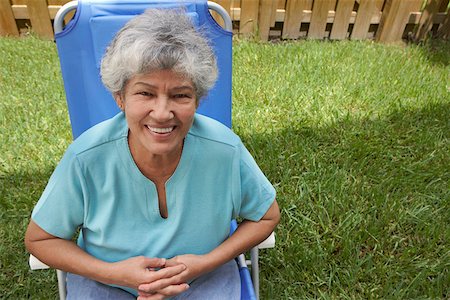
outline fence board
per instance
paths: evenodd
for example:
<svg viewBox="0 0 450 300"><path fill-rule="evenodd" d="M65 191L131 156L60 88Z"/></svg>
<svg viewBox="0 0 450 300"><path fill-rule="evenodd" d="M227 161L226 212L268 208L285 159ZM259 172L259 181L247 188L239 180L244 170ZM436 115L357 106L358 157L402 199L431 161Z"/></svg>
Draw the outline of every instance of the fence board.
<svg viewBox="0 0 450 300"><path fill-rule="evenodd" d="M303 10L307 7L309 0L287 0L286 5L286 11L285 20L283 26L283 30L282 37L286 39L297 39L300 35L300 28L301 22L303 15Z"/></svg>
<svg viewBox="0 0 450 300"><path fill-rule="evenodd" d="M336 10L336 5L338 1L339 0L331 0L329 6L329 10L334 11Z"/></svg>
<svg viewBox="0 0 450 300"><path fill-rule="evenodd" d="M360 4L358 10L354 26L351 35L351 39L356 40L360 40L366 38L370 26L371 20L376 8L376 3L372 0L360 0Z"/></svg>
<svg viewBox="0 0 450 300"><path fill-rule="evenodd" d="M450 13L447 13L445 19L440 27L437 32L437 37L439 38L450 39Z"/></svg>
<svg viewBox="0 0 450 300"><path fill-rule="evenodd" d="M19 34L14 15L12 11L11 5L9 0L0 0L0 35L7 35L18 36Z"/></svg>
<svg viewBox="0 0 450 300"><path fill-rule="evenodd" d="M15 19L30 19L30 14L27 5L14 5L11 7L14 15ZM50 19L54 19L55 16L57 12L61 7L62 6L56 5L49 5L48 8Z"/></svg>
<svg viewBox="0 0 450 300"><path fill-rule="evenodd" d="M376 41L400 41L407 24L418 24L417 39L421 39L431 31L438 37L448 38L450 34L450 22L447 7L450 0L427 0L426 9L421 13L421 4L426 0L215 0L230 13L234 25L238 24L239 28L235 27L234 32L249 35L258 32L262 40L266 40L270 37L279 36L289 39L296 39L306 34L309 38L324 38L326 34L327 23L332 23L330 35L330 39L345 39L348 35L349 26L354 23L351 39L373 38L368 33L368 29L371 24L378 26L376 30ZM18 35L24 28L23 22L17 22L18 19L30 20L33 31L44 37L52 37L53 33L50 24L60 6L71 0L0 0L0 35ZM352 11L356 1L360 8L358 12ZM67 15L66 22L72 17ZM278 23L282 23L281 32Z"/></svg>
<svg viewBox="0 0 450 300"><path fill-rule="evenodd" d="M448 1L444 0L428 0L420 18L414 37L415 40L421 40L426 37L426 35L431 29L433 25L433 20L443 5L447 4L448 6Z"/></svg>
<svg viewBox="0 0 450 300"><path fill-rule="evenodd" d="M48 0L48 5L56 5L61 6L71 1L72 0Z"/></svg>
<svg viewBox="0 0 450 300"><path fill-rule="evenodd" d="M442 1L441 2L441 6L440 6L438 15L443 14L441 13L445 14L445 18L442 22L442 24L438 29L438 30L435 36L439 38L450 39L450 8L447 12L447 8L449 7L450 0L444 0Z"/></svg>
<svg viewBox="0 0 450 300"><path fill-rule="evenodd" d="M259 11L258 23L259 37L262 40L268 40L271 23L272 15L275 15L276 11L276 6L274 11L273 9L274 7L274 1L270 0L260 0Z"/></svg>
<svg viewBox="0 0 450 300"><path fill-rule="evenodd" d="M335 15L335 17L330 35L330 39L344 39L346 38L352 12L355 0L340 0L337 4Z"/></svg>
<svg viewBox="0 0 450 300"><path fill-rule="evenodd" d="M316 1L318 0L316 0L305 0L306 10L310 10L311 11L313 7L313 2ZM323 1L321 0L319 0L319 1Z"/></svg>
<svg viewBox="0 0 450 300"><path fill-rule="evenodd" d="M308 38L317 39L323 39L325 36L325 32L328 15L328 12L334 1L335 0L323 0L319 1L315 1L313 5L310 25L308 33Z"/></svg>
<svg viewBox="0 0 450 300"><path fill-rule="evenodd" d="M240 26L239 33L245 36L249 36L255 33L257 29L258 23L258 18L259 0L254 0L250 1L242 1L241 3Z"/></svg>
<svg viewBox="0 0 450 300"><path fill-rule="evenodd" d="M31 23L34 31L42 37L52 39L53 37L53 30L51 25L49 12L47 2L46 0L35 0L27 2L27 6Z"/></svg>
<svg viewBox="0 0 450 300"><path fill-rule="evenodd" d="M279 6L279 3L276 1L272 1L271 13L270 22L270 27L274 27L276 22L276 16L277 10Z"/></svg>
<svg viewBox="0 0 450 300"><path fill-rule="evenodd" d="M422 0L387 0L385 6L384 10L376 36L376 40L382 42L390 43L391 42L401 41L402 35L411 13L412 12L420 10L422 4Z"/></svg>
<svg viewBox="0 0 450 300"><path fill-rule="evenodd" d="M385 0L372 0L375 2L375 6L377 9L377 10L381 11L383 7Z"/></svg>
<svg viewBox="0 0 450 300"><path fill-rule="evenodd" d="M442 0L441 3L441 5L439 9L439 12L446 12L448 7L449 7L450 0Z"/></svg>

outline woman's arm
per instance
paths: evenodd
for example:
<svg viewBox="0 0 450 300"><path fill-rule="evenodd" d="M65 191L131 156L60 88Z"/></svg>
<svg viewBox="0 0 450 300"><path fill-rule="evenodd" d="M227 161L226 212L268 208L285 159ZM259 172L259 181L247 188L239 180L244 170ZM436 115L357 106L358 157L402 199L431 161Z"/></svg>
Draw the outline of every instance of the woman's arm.
<svg viewBox="0 0 450 300"><path fill-rule="evenodd" d="M274 201L264 216L257 222L246 220L240 223L236 231L218 247L209 253L205 255L206 260L213 266L211 269L212 270L227 262L262 242L272 233L279 222L280 216L279 208L276 199Z"/></svg>
<svg viewBox="0 0 450 300"><path fill-rule="evenodd" d="M186 265L187 269L182 273L183 281L187 282L201 275L209 272L213 270L255 246L267 238L273 231L279 222L280 218L279 208L276 199L261 220L257 222L245 220L241 223L233 234L219 246L209 253L204 255L181 255L167 261L166 266L174 266L178 264ZM160 288L159 284L163 283L163 281L140 285L139 289L147 292L156 291Z"/></svg>
<svg viewBox="0 0 450 300"><path fill-rule="evenodd" d="M107 284L113 284L130 287L136 289L140 284L145 283L154 282L160 284L161 288L160 293L168 296L175 295L184 291L188 288L187 284L182 283L181 276L186 267L181 264L173 264L169 267L165 267L166 260L158 258L134 257L123 261L112 263L105 262L90 255L76 245L74 242L56 237L48 233L38 226L34 221L30 221L25 237L25 245L29 252L48 265L53 268L62 270L89 278ZM155 272L154 268L162 268ZM153 295L156 300L158 295Z"/></svg>

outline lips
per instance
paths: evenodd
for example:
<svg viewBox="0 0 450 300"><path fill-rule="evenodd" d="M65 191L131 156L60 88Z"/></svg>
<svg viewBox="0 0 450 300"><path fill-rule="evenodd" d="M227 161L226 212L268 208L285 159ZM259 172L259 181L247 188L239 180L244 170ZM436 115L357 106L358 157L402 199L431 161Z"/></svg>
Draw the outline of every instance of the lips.
<svg viewBox="0 0 450 300"><path fill-rule="evenodd" d="M158 134L166 134L172 132L174 130L175 126L169 127L163 127L165 128L159 127L152 127L147 125L146 127L152 132Z"/></svg>

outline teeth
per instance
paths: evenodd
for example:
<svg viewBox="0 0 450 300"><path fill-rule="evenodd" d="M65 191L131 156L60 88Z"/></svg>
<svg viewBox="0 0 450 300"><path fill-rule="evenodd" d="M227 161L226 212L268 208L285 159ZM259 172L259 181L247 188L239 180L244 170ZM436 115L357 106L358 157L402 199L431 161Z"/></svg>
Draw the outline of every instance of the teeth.
<svg viewBox="0 0 450 300"><path fill-rule="evenodd" d="M162 134L171 132L174 128L175 127L162 128L148 127L151 131L157 133Z"/></svg>

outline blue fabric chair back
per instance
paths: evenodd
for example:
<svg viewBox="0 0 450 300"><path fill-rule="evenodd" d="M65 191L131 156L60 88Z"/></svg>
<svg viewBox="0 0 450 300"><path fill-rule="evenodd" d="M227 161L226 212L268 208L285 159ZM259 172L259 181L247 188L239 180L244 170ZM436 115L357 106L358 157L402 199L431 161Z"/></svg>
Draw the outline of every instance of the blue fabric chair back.
<svg viewBox="0 0 450 300"><path fill-rule="evenodd" d="M118 30L132 17L151 7L165 8L184 7L196 26L201 27L209 39L217 57L219 71L219 75L217 83L201 103L198 112L218 120L227 126L231 128L231 101L232 33L221 28L210 15L206 0L159 0L155 1L145 0L83 0L78 2L75 16L63 30L55 35L60 60L71 124L74 139L87 129L94 125L115 115L119 110L112 96L102 84L99 73L101 59L108 45Z"/></svg>

